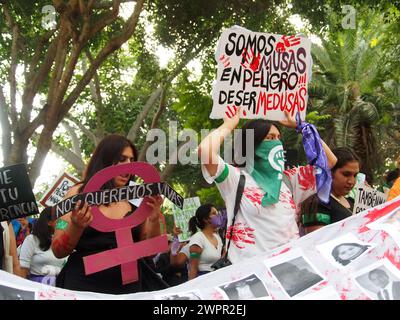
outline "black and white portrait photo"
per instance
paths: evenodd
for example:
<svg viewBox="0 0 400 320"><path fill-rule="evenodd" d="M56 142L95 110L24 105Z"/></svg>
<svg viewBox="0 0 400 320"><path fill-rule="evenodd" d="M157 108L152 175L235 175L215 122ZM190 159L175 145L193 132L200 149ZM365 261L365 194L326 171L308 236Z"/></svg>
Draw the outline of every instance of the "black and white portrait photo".
<svg viewBox="0 0 400 320"><path fill-rule="evenodd" d="M0 300L35 300L35 291L29 291L3 285L0 285Z"/></svg>
<svg viewBox="0 0 400 320"><path fill-rule="evenodd" d="M219 286L220 291L227 299L232 300L250 300L255 299L268 298L269 296L268 292L262 281L254 274L252 274L244 278Z"/></svg>
<svg viewBox="0 0 400 320"><path fill-rule="evenodd" d="M282 287L289 296L292 297L314 286L322 281L323 279L313 267L302 257L297 257L299 258L292 259L270 267L271 272L279 282Z"/></svg>
<svg viewBox="0 0 400 320"><path fill-rule="evenodd" d="M370 243L365 243L359 240L355 235L349 233L342 236L334 239L330 241L317 246L318 250L321 252L322 256L326 259L332 264L340 268L342 268L350 264L366 254L369 251L377 245Z"/></svg>
<svg viewBox="0 0 400 320"><path fill-rule="evenodd" d="M200 295L199 292L195 291L189 291L191 292L186 292L171 294L160 295L156 296L156 299L159 300L202 300Z"/></svg>
<svg viewBox="0 0 400 320"><path fill-rule="evenodd" d="M400 300L400 273L396 267L386 260L387 261L376 263L370 267L359 272L357 277L355 277L356 281L364 293L366 293L371 299L378 300Z"/></svg>

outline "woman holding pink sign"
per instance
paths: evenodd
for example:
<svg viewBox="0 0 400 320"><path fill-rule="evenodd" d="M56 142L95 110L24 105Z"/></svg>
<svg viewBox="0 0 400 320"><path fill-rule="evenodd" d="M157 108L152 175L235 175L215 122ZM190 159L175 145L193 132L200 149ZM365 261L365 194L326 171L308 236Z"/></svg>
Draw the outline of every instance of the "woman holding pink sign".
<svg viewBox="0 0 400 320"><path fill-rule="evenodd" d="M57 286L71 290L86 291L114 294L124 294L145 291L159 290L168 287L154 271L154 266L151 259L147 257L137 259L138 277L137 281L127 283L121 275L122 265L115 266L102 271L88 274L84 261L86 257L119 247L116 232L101 232L91 226L93 219L93 209L86 203L82 205L79 200L74 210L58 219L52 245L52 249L56 257L60 258L69 256L68 261L57 278ZM102 169L119 164L130 163L136 161L138 156L135 146L127 139L120 135L113 134L104 138L97 146L87 166L83 181L79 183L68 191L66 198L81 193L94 175ZM134 242L152 238L160 235L160 228L159 217L161 213L160 209L163 201L161 196L148 197L146 205L150 207L151 213L143 223L131 229L131 236ZM135 214L136 207L127 201L120 201L105 205L100 205L99 209L106 218L114 220L121 219ZM126 186L131 179L132 174L119 174L104 184L101 189L111 189Z"/></svg>

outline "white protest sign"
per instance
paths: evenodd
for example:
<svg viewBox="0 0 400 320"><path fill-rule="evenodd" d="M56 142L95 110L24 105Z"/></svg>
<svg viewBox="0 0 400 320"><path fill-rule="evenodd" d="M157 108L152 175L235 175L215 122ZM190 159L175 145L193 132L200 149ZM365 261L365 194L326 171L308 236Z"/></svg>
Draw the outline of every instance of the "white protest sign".
<svg viewBox="0 0 400 320"><path fill-rule="evenodd" d="M235 26L223 31L218 44L215 56L218 65L217 78L212 90L213 106L210 118L221 118L233 115L237 107L242 106L241 118L263 118L273 120L286 120L285 109L294 115L299 111L302 120L305 120L308 92L307 82L311 79L311 68L312 60L310 55L311 41L305 37L281 35L257 32L253 32L241 27Z"/></svg>
<svg viewBox="0 0 400 320"><path fill-rule="evenodd" d="M39 202L45 207L52 206L63 200L64 197L69 189L74 185L80 181L68 173L64 172L59 176L48 191L44 194L42 198Z"/></svg>
<svg viewBox="0 0 400 320"><path fill-rule="evenodd" d="M354 199L355 201L353 210L353 214L356 214L367 209L374 207L383 203L386 201L387 195L372 188L362 183L363 184L357 184L357 191Z"/></svg>

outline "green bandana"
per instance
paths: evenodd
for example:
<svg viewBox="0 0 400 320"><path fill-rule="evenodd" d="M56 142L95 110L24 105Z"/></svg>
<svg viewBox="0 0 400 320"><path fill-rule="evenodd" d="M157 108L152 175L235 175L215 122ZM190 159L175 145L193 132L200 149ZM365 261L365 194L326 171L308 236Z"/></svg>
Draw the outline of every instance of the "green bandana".
<svg viewBox="0 0 400 320"><path fill-rule="evenodd" d="M255 151L254 165L250 174L258 185L265 193L260 204L265 207L268 205L278 203L282 180L282 174L284 167L284 152L282 144L280 140L264 140L257 148Z"/></svg>

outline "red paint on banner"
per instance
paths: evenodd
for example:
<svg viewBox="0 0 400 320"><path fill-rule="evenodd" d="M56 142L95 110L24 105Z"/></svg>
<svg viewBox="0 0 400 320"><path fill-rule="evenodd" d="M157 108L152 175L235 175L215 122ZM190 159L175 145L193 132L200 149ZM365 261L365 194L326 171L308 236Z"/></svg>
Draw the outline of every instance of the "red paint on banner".
<svg viewBox="0 0 400 320"><path fill-rule="evenodd" d="M288 247L279 252L272 255L271 257L274 257L287 252L291 250L291 249L292 248Z"/></svg>
<svg viewBox="0 0 400 320"><path fill-rule="evenodd" d="M324 288L328 283L328 281L324 281L322 282L316 287L311 290L315 291L318 291Z"/></svg>
<svg viewBox="0 0 400 320"><path fill-rule="evenodd" d="M367 220L362 224L360 226L357 231L360 235L362 233L370 230L366 225L373 222L386 215L390 213L394 210L398 208L400 205L400 200L398 200L389 205L388 206L381 209L373 209L363 217Z"/></svg>
<svg viewBox="0 0 400 320"><path fill-rule="evenodd" d="M400 258L398 254L399 249L396 247L394 247L393 250L394 252L392 253L389 248L384 254L384 257L388 258L388 260L400 270Z"/></svg>

